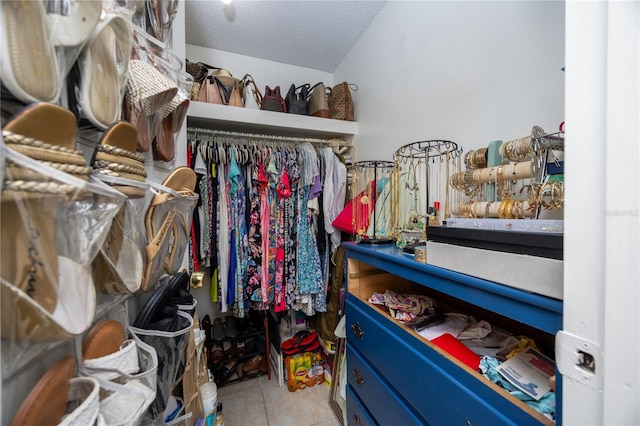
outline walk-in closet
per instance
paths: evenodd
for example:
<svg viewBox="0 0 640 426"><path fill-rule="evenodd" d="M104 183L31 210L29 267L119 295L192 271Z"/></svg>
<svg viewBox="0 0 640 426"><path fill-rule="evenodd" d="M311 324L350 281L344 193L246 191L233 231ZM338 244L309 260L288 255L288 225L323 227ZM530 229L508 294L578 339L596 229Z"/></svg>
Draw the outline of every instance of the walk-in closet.
<svg viewBox="0 0 640 426"><path fill-rule="evenodd" d="M640 6L638 2L515 1L55 0L0 0L0 117L2 126L0 228L0 425L344 426L349 425L633 425L639 423L638 339L627 334L640 326L639 266Z"/></svg>

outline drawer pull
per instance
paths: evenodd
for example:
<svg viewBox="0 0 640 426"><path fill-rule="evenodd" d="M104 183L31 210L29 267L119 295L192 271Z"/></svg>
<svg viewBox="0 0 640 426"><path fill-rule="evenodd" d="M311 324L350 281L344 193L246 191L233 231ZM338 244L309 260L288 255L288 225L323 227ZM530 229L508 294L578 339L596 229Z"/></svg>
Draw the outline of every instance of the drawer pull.
<svg viewBox="0 0 640 426"><path fill-rule="evenodd" d="M352 416L353 420L355 426L361 426L361 422L360 421L359 416L355 415Z"/></svg>
<svg viewBox="0 0 640 426"><path fill-rule="evenodd" d="M357 384L359 385L363 385L364 383L365 382L360 373L359 370L354 368L353 371L352 371Z"/></svg>
<svg viewBox="0 0 640 426"><path fill-rule="evenodd" d="M351 327L353 332L357 338L362 339L364 335L364 333L361 329L358 322L351 325Z"/></svg>

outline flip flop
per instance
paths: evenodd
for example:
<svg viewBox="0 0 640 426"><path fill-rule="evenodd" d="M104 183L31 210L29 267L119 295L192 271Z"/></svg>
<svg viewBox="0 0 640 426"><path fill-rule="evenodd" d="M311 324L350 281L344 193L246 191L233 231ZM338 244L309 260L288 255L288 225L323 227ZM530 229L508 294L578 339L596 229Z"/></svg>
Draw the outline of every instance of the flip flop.
<svg viewBox="0 0 640 426"><path fill-rule="evenodd" d="M130 22L125 16L113 11L103 10L101 18L91 35L78 60L80 71L80 97L78 101L80 107L81 115L88 119L97 129L105 130L113 123L121 119L122 111L122 105L132 43L132 30Z"/></svg>
<svg viewBox="0 0 640 426"><path fill-rule="evenodd" d="M298 332L291 338L283 342L281 347L283 355L292 355L300 353L317 351L320 347L320 343L318 339L318 333L315 331L310 332L306 330Z"/></svg>
<svg viewBox="0 0 640 426"><path fill-rule="evenodd" d="M183 211L186 207L180 205L181 197L193 197L196 183L196 176L194 171L187 167L178 167L166 177L162 185L178 193L179 198L168 192L163 192L155 195L145 217L145 226L149 243L146 248L147 261L142 289L147 290L151 284L158 280L163 272L173 274L178 270L188 242L189 230L189 220L188 215L192 209L193 205Z"/></svg>
<svg viewBox="0 0 640 426"><path fill-rule="evenodd" d="M35 385L16 413L12 421L11 426L29 426L33 425L46 426L50 425L54 426L59 424L65 414L67 405L67 398L69 391L69 382L75 374L76 366L75 358L67 356L61 359L49 369Z"/></svg>

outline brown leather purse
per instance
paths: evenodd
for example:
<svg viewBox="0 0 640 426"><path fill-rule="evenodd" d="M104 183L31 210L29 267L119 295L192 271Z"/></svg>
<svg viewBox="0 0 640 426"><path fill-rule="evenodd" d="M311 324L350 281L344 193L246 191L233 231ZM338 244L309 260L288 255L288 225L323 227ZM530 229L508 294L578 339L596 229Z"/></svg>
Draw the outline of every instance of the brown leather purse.
<svg viewBox="0 0 640 426"><path fill-rule="evenodd" d="M354 121L354 106L352 96L350 90L357 91L358 87L354 84L350 84L346 82L343 82L331 88L328 100L330 115L331 119L336 119L350 121Z"/></svg>
<svg viewBox="0 0 640 426"><path fill-rule="evenodd" d="M308 115L325 118L330 118L330 113L328 101L327 91L325 86L321 81L311 88L308 100Z"/></svg>

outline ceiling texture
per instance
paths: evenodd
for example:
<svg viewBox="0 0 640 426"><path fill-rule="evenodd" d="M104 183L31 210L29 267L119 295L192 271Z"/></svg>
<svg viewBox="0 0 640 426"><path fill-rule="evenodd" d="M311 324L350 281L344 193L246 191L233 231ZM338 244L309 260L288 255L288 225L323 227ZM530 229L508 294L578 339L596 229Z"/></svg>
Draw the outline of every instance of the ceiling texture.
<svg viewBox="0 0 640 426"><path fill-rule="evenodd" d="M186 42L190 44L328 72L334 72L386 1L306 0L236 0L227 5L218 0L190 0L186 2Z"/></svg>

